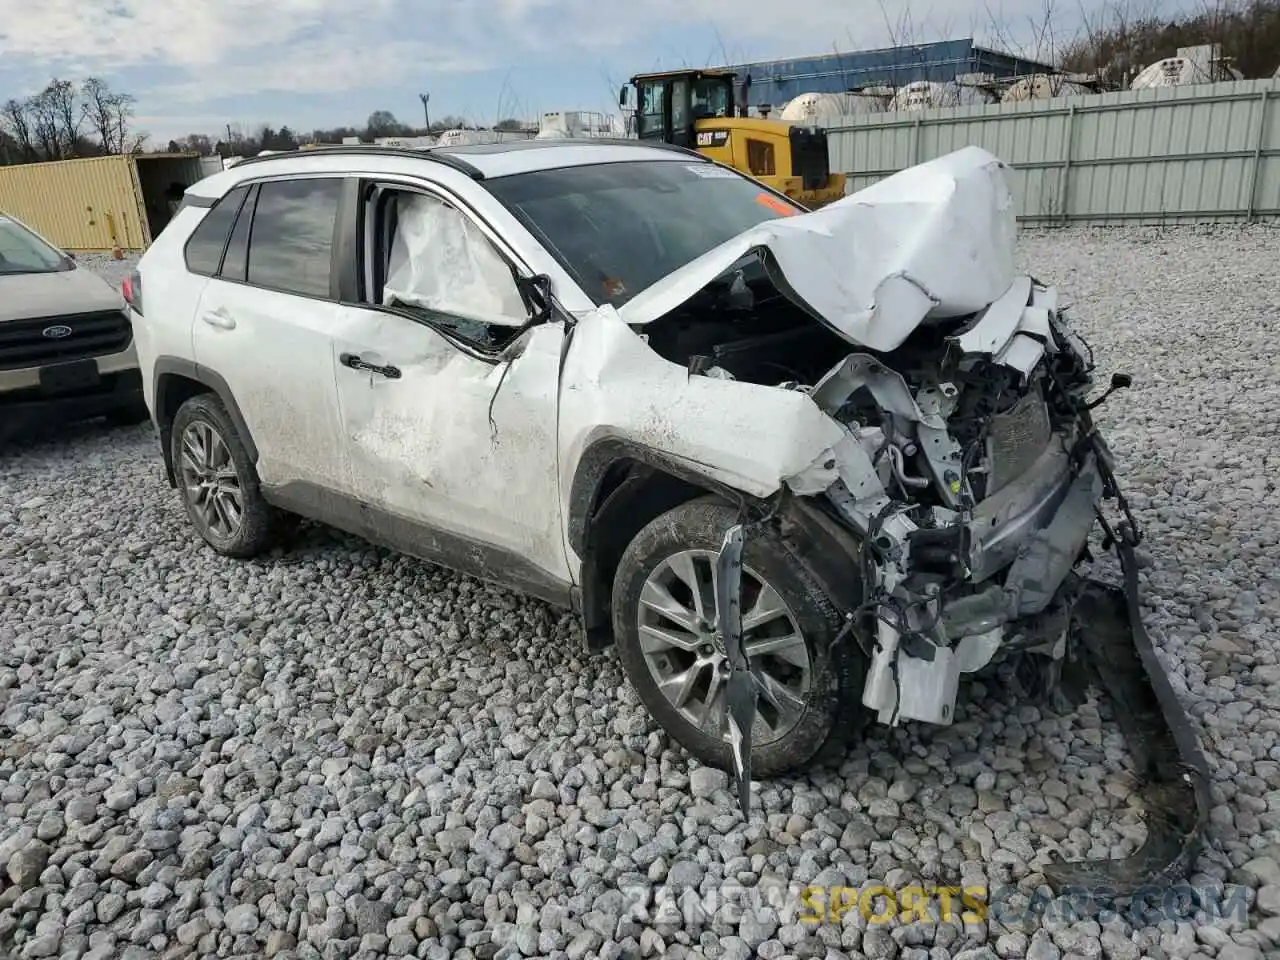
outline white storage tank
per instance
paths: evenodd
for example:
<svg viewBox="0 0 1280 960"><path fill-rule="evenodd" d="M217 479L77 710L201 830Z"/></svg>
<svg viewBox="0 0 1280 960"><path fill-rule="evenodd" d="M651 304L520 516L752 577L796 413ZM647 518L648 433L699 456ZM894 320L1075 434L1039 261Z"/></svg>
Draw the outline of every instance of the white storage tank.
<svg viewBox="0 0 1280 960"><path fill-rule="evenodd" d="M620 117L595 111L571 110L546 112L542 114L536 139L589 138L626 138L626 129Z"/></svg>
<svg viewBox="0 0 1280 960"><path fill-rule="evenodd" d="M1083 96L1093 92L1087 85L1072 80L1067 76L1059 74L1037 74L1019 79L1009 86L1001 98L1001 102L1007 103L1072 96Z"/></svg>
<svg viewBox="0 0 1280 960"><path fill-rule="evenodd" d="M889 106L890 111L916 111L940 108L987 104L993 102L993 95L981 87L964 85L954 82L915 81L904 86L896 92Z"/></svg>
<svg viewBox="0 0 1280 960"><path fill-rule="evenodd" d="M799 95L787 103L778 114L780 120L805 126L836 126L843 117L885 112L886 106L884 100L874 96L850 92L837 93L807 93Z"/></svg>
<svg viewBox="0 0 1280 960"><path fill-rule="evenodd" d="M1225 61L1221 55L1221 46L1217 44L1207 44L1179 49L1174 57L1165 58L1150 65L1138 73L1131 82L1131 89L1141 89L1238 80L1243 79L1243 74Z"/></svg>

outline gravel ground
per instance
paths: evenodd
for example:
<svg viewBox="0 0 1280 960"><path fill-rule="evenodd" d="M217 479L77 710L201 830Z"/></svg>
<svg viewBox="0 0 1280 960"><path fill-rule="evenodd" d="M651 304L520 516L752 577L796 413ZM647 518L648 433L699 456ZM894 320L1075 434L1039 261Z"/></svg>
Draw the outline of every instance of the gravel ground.
<svg viewBox="0 0 1280 960"><path fill-rule="evenodd" d="M0 956L159 956L679 957L1062 958L1259 958L1280 948L1280 519L1280 366L1275 361L1280 231L1178 229L1028 233L1022 251L1038 276L1060 284L1104 371L1133 371L1136 385L1099 409L1148 540L1144 595L1149 626L1202 738L1215 778L1211 842L1191 881L1249 912L1079 919L1057 901L1043 918L1011 910L983 919L931 903L928 918L870 925L856 908L834 923L802 925L799 886L991 885L1027 905L1048 850L1097 856L1130 852L1143 837L1125 747L1104 697L1066 715L1016 697L999 675L966 684L953 728L878 729L837 768L759 785L755 822L744 827L724 775L693 764L651 724L612 658L584 659L575 621L541 604L311 527L289 552L252 564L221 559L197 542L162 474L151 430L83 426L0 454ZM128 263L97 264L117 281Z"/></svg>

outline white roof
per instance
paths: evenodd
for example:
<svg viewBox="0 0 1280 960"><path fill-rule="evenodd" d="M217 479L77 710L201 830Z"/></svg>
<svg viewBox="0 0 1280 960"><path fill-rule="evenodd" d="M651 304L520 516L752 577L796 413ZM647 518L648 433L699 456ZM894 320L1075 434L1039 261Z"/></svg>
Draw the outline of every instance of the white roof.
<svg viewBox="0 0 1280 960"><path fill-rule="evenodd" d="M467 164L488 179L535 171L615 162L670 161L689 163L710 162L699 154L635 141L630 143L610 142L593 139L550 140L544 139L439 147L423 151L370 147L345 149L285 151L257 161L242 163L220 174L214 174L189 188L188 193L209 197L220 197L239 182L261 176L324 172L343 173L357 168L364 173L403 172L420 163L435 164L422 154L436 154Z"/></svg>
<svg viewBox="0 0 1280 960"><path fill-rule="evenodd" d="M531 140L450 148L439 151L474 165L487 179L534 171L613 162L665 160L707 162L701 156L652 145L645 145L638 141L634 144L602 143L576 139L569 142L562 140L543 141Z"/></svg>

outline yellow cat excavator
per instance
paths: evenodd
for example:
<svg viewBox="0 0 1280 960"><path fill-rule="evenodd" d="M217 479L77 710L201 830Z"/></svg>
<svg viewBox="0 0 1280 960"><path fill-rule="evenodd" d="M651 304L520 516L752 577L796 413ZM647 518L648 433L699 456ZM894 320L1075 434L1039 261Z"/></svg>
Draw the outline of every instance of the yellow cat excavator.
<svg viewBox="0 0 1280 960"><path fill-rule="evenodd" d="M785 121L747 117L744 96L739 104L734 95L735 72L712 69L687 69L636 75L621 90L618 103L624 111L634 110L635 133L639 139L654 139L695 150L756 179L812 210L845 195L845 175L830 172L827 135L822 128L797 126Z"/></svg>

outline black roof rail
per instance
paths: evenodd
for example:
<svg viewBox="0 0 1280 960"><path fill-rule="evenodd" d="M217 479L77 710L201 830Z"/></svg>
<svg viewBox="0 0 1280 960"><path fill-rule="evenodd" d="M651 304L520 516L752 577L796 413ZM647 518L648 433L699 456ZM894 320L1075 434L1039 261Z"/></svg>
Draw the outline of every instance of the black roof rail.
<svg viewBox="0 0 1280 960"><path fill-rule="evenodd" d="M347 144L293 150L245 158L231 169L236 169L247 165L316 155L327 156L376 156L399 157L409 156L439 162L463 173L474 180L484 180L484 175L480 170L460 157L443 152L438 149L415 149L364 144L359 145Z"/></svg>
<svg viewBox="0 0 1280 960"><path fill-rule="evenodd" d="M536 139L526 139L485 143L459 144L426 148L431 153L445 153L457 157L476 155L487 155L495 153L598 145L634 148L639 147L676 152L708 162L708 158L692 149L658 140L608 137L566 137L540 140Z"/></svg>
<svg viewBox="0 0 1280 960"><path fill-rule="evenodd" d="M645 147L683 153L705 161L710 162L707 157L693 149L659 140L594 137L588 138L567 138L543 141L543 143L569 145L596 144L618 146L639 147Z"/></svg>

